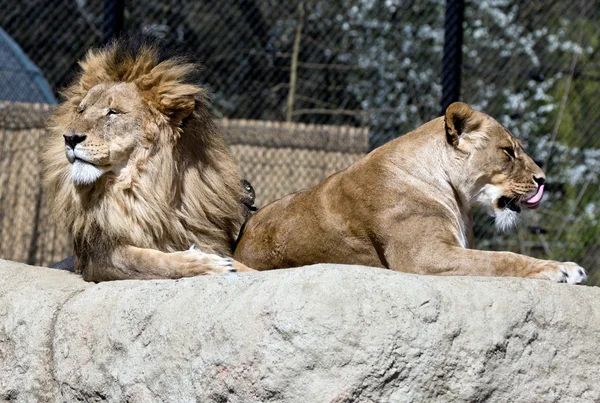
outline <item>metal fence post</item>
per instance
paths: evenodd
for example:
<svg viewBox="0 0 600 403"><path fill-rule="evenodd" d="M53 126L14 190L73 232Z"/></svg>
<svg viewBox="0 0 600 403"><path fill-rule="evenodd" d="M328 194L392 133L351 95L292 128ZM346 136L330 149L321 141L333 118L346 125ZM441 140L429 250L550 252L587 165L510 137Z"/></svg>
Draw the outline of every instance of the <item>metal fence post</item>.
<svg viewBox="0 0 600 403"><path fill-rule="evenodd" d="M446 0L444 50L442 65L442 84L441 115L444 115L446 109L451 103L459 100L461 84L462 58L463 31L464 11L464 0Z"/></svg>
<svg viewBox="0 0 600 403"><path fill-rule="evenodd" d="M104 0L104 9L102 29L103 39L103 43L108 43L113 38L123 31L124 27L124 12L125 0Z"/></svg>

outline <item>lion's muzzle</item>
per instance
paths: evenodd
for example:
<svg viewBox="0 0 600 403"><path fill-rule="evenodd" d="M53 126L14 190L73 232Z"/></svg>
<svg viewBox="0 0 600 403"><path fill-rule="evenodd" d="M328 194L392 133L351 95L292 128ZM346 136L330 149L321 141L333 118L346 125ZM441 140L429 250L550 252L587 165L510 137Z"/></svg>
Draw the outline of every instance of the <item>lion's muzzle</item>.
<svg viewBox="0 0 600 403"><path fill-rule="evenodd" d="M68 161L72 164L78 161L89 164L99 166L103 166L110 165L110 152L106 143L102 141L96 140L85 135L73 132L68 133L63 135L65 143L65 154Z"/></svg>
<svg viewBox="0 0 600 403"><path fill-rule="evenodd" d="M88 135L85 135L71 132L63 135L65 143L65 154L67 159L71 165L71 177L73 182L78 185L88 185L93 183L110 169L109 157L110 153L105 143L88 139Z"/></svg>
<svg viewBox="0 0 600 403"><path fill-rule="evenodd" d="M71 133L69 134L62 135L64 136L66 146L72 149L73 150L75 149L76 145L84 141L87 137L88 136Z"/></svg>

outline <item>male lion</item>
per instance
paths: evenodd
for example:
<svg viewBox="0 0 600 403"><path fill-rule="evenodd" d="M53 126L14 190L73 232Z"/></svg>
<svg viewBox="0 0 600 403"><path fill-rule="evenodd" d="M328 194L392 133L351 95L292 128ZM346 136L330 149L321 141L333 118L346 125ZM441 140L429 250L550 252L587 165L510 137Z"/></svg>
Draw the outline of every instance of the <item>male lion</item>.
<svg viewBox="0 0 600 403"><path fill-rule="evenodd" d="M587 272L576 264L542 260L508 252L493 252L468 249L474 247L471 208L474 203L483 204L494 217L498 226L505 229L513 225L521 206L532 209L537 207L542 197L545 177L543 172L525 153L520 142L495 120L463 103L453 103L442 117L438 118L372 152L345 170L330 177L315 187L285 197L263 208L248 221L234 255L236 259L258 270L291 267L317 263L352 263L422 274L532 277L577 284L586 282Z"/></svg>
<svg viewBox="0 0 600 403"><path fill-rule="evenodd" d="M127 279L174 278L249 269L224 256L231 256L232 248L243 220L242 191L238 170L210 116L206 91L190 82L189 77L196 67L180 58L163 56L157 46L148 41L120 40L103 49L89 51L80 65L82 71L72 85L65 91L66 101L58 107L50 120L50 135L42 160L44 167L44 186L53 209L73 238L75 269L87 281Z"/></svg>

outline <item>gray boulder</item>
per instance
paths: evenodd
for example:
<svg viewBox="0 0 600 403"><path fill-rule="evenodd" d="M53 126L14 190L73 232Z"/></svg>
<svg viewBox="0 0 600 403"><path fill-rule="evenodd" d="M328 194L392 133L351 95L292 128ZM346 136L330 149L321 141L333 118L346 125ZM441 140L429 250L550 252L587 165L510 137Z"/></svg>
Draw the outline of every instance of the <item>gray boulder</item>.
<svg viewBox="0 0 600 403"><path fill-rule="evenodd" d="M83 401L138 402L419 402L508 401L531 402L600 402L600 289L531 280L501 278L420 276L356 266L323 265L269 272L155 281L126 281L91 284L70 273L0 260L0 400L59 402Z"/></svg>

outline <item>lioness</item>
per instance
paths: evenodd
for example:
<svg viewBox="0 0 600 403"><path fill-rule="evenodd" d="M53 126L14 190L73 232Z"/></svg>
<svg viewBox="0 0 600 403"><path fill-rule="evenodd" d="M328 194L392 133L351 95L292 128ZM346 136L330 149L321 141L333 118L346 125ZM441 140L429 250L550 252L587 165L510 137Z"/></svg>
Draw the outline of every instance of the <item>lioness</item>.
<svg viewBox="0 0 600 403"><path fill-rule="evenodd" d="M189 76L197 67L181 59L164 57L156 44L132 39L118 41L103 49L89 51L81 64L81 73L65 93L67 100L57 108L50 121L47 148L42 157L45 189L54 211L73 238L75 269L88 281L127 279L172 278L249 269L231 259L232 248L244 219L243 193L237 168L210 116L206 91L190 81Z"/></svg>
<svg viewBox="0 0 600 403"><path fill-rule="evenodd" d="M367 265L420 274L456 275L509 276L540 278L576 284L584 283L588 277L586 271L576 264L536 259L509 252L474 251L471 207L476 202L486 207L500 229L507 229L516 223L521 206L532 209L537 207L542 197L545 177L543 171L526 155L520 142L504 127L488 115L474 110L464 103L454 103L447 108L445 115L375 150L345 170L333 175L315 187L285 197L265 207L249 220L234 255L236 259L258 270L292 267L317 263L339 263Z"/></svg>

